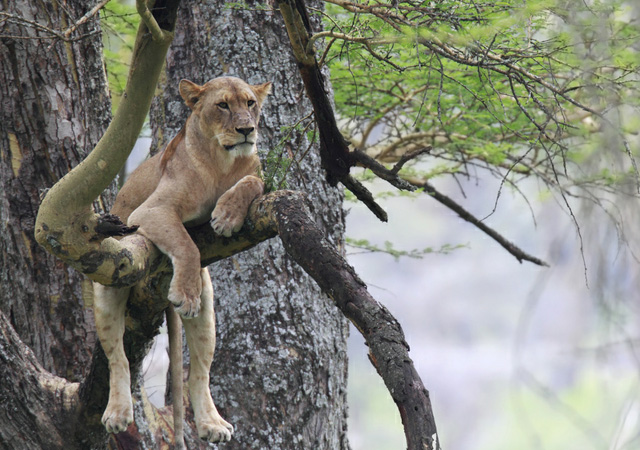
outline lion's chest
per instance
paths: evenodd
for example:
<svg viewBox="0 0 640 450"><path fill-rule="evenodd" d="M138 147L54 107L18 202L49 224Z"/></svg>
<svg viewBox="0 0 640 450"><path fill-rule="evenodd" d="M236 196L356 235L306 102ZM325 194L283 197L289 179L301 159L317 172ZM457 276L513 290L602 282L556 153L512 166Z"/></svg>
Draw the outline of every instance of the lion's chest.
<svg viewBox="0 0 640 450"><path fill-rule="evenodd" d="M234 187L237 182L245 176L249 174L239 170L235 170L225 174L218 173L216 177L210 176L204 176L201 182L202 189L201 190L202 197L196 202L192 203L192 207L190 211L186 211L183 215L183 222L187 227L200 225L210 220L213 211L219 198L226 192Z"/></svg>

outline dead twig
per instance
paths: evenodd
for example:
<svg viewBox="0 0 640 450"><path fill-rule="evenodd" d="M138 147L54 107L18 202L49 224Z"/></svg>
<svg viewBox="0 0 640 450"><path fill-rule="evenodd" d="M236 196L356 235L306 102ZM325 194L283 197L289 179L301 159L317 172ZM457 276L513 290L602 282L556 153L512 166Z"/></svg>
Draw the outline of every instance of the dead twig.
<svg viewBox="0 0 640 450"><path fill-rule="evenodd" d="M548 267L550 265L542 260L525 252L496 231L477 218L452 199L438 191L436 188L427 181L412 180L411 183L416 187L421 188L429 195L437 201L458 214L459 217L475 226L493 239L518 260L519 262L528 261L540 266Z"/></svg>

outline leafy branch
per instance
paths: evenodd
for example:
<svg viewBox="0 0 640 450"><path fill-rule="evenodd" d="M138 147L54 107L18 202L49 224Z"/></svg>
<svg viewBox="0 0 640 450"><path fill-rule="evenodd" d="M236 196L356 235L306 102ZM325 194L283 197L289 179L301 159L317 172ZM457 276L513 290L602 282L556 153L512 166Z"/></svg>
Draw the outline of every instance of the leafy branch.
<svg viewBox="0 0 640 450"><path fill-rule="evenodd" d="M485 171L501 179L496 205L505 184L512 187L529 202L517 185L526 177L537 178L548 189L559 194L560 202L573 220L582 246L582 237L572 200L587 200L609 211L607 196L624 194L640 198L640 174L631 140L639 131L640 81L636 75L640 69L637 51L629 45L640 37L631 15L618 14L619 2L591 6L571 5L569 11L563 2L550 1L524 5L518 2L480 3L469 1L418 2L409 0L399 2L326 0L327 8L323 15L326 30L310 34L306 43L307 61L316 49L321 54L320 63L330 67L341 132L352 145L343 159L367 169L401 189L406 187L382 164L392 164L421 148L432 148L422 165L439 168L433 174L471 177L471 168ZM428 177L404 176L404 178L487 233L519 259L546 264L522 251L450 198L434 189ZM611 35L596 34L605 27Z"/></svg>
<svg viewBox="0 0 640 450"><path fill-rule="evenodd" d="M576 153L571 147L583 144L579 137L604 129L592 123L598 122L617 135L631 169L627 174L635 179L636 193L640 192L640 174L625 128L616 126L611 117L612 106L593 103L587 93L599 89L606 93L617 93L617 99L636 98L640 88L633 72L638 70L637 58L628 55L627 45L635 34L632 27L618 24L619 34L611 37L611 54L621 62L617 66L605 57L586 70L575 55L584 46L594 45L591 41L569 42L563 31L568 25L552 21L562 14L553 1L535 6L520 6L513 2L479 5L474 2L439 2L435 4L407 1L392 5L381 2L358 3L339 0L328 0L331 19L324 22L330 30L311 36L312 42L319 43L322 37L329 38L322 56L331 69L341 118L350 140L371 155L382 156L391 162L402 153L408 143L434 146L433 157L444 156L464 164L473 159L483 160L488 166L499 165L509 156L517 154L517 158L544 173L552 188L574 181L570 165ZM384 130L377 142L369 142L372 129ZM593 13L612 21L605 10ZM536 39L540 34L550 38L544 41Z"/></svg>
<svg viewBox="0 0 640 450"><path fill-rule="evenodd" d="M372 243L365 239L360 239L346 238L346 242L347 246L353 248L361 250L367 253L384 253L390 255L397 261L402 257L407 257L417 259L421 259L426 255L435 253L442 254L448 254L455 250L467 247L464 245L454 245L446 244L437 249L429 247L422 249L399 250L394 247L393 243L385 240L384 247L381 247Z"/></svg>
<svg viewBox="0 0 640 450"><path fill-rule="evenodd" d="M430 137L435 137L424 124L429 121L422 112L430 85L405 86L399 73L416 69L423 70L419 50L414 54L414 45L432 45L415 32L419 27L415 21L432 13L432 9L414 5L410 8L390 9L378 3L364 5L340 1L334 2L354 15L347 15L339 24L340 12L332 12L330 21L335 30L313 34L306 7L302 0L281 0L279 5L308 95L314 108L314 116L319 130L322 164L327 173L327 179L333 184L340 182L371 210L380 219L386 222L386 214L363 184L350 175L350 168L357 165L368 169L400 190L414 191L418 187L429 190L430 194L498 241L520 261L526 260L546 266L543 261L527 254L482 223L449 198L437 192L430 184L420 185L409 182L399 174L401 166L423 153L420 149L433 148L440 142L425 142ZM443 137L455 145L456 153L447 148L441 157L455 160L462 154L464 165L469 160L484 158L488 166L508 167L508 171L521 172L521 164L503 164L513 147L513 143L503 147L485 143L482 150L464 145L469 135L479 139L489 137L495 123L501 123L496 111L491 111L487 117L496 121L481 125L483 133L478 133L478 127L468 133L451 133L443 120L442 107L443 99L452 103L457 110L451 120L457 124L466 116L459 100L487 104L489 100L463 84L455 96L443 95L444 78L454 78L445 70L443 56L430 52L439 67L438 76L437 119L444 133ZM325 92L323 79L315 54L314 43L322 38L330 38L330 46L339 40L349 44L362 45L363 51L345 52L347 63L342 62L342 51L336 49L334 53L325 49L322 57L340 77L341 69L348 81L334 84L339 86L336 104L345 106L341 110L348 118L346 122L356 123L362 131L359 143L353 149L338 128L336 116ZM395 158L400 165L390 170L370 155L377 152L362 151L370 135L379 127L388 128L386 135L392 139L378 154L389 160L390 152L402 146L404 151ZM519 108L513 120L534 122L539 135L526 139L530 142L551 136L537 122L538 118L528 114L517 98L531 90L516 89L511 82L511 91ZM522 141L521 124L506 125L509 134ZM413 114L406 106L420 97L418 115ZM365 95L359 95L360 80L367 80L370 84ZM352 59L352 54L362 64L356 73ZM393 61L412 61L403 69ZM363 111L382 111L374 114L358 114L358 107ZM374 16L380 23L368 17L362 19L361 12ZM517 160L523 159L533 153L527 150ZM380 46L384 51L372 52L373 46ZM435 15L450 20L455 15ZM373 71L383 68L382 73L376 76ZM563 126L562 122L555 120L556 126ZM356 106L350 113L349 106Z"/></svg>

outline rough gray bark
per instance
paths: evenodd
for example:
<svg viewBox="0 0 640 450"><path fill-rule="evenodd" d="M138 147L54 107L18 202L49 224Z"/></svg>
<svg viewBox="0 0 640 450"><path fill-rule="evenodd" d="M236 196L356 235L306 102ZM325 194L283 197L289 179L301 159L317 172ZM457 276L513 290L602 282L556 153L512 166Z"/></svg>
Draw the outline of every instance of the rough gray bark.
<svg viewBox="0 0 640 450"><path fill-rule="evenodd" d="M2 266L5 270L13 263L24 264L34 277L14 282L12 272L2 272L3 292L15 295L37 288L45 291L41 300L32 293L19 303L5 295L0 304L10 318L0 314L0 356L4 381L0 390L0 446L11 448L98 448L105 444L105 433L98 423L104 403L106 367L99 351L94 356L93 369L81 386L50 375L49 369L77 379L89 365L93 339L70 339L71 330L91 325L91 316L86 316L78 293L56 317L45 315L63 300L47 298L47 290L63 279L66 284L74 272L58 261L36 267L25 255L40 250L33 242L22 249L14 243L23 238L21 230L31 239L39 187L47 187L74 166L97 141L109 116L102 66L80 61L83 57L99 59L100 47L83 47L83 41L55 44L50 48L13 37L2 41L2 100L2 179L3 187L2 208L3 228ZM232 448L346 448L346 323L334 306L286 255L279 244L263 246L247 258L236 258L213 270L231 284L217 283L220 337L218 361L214 392L223 411L239 428ZM251 68L236 58L224 67L251 81L272 79L281 90L265 113L270 118L263 122L263 134L277 143L282 127L310 111L286 49L286 36L277 16L267 13L256 19L250 11L233 13L209 10L210 15L222 18L237 31L225 32L223 24L215 35L237 37L253 29L252 50L260 55L245 56L254 61L263 57L265 65ZM312 193L314 216L339 247L342 241L341 194L323 184L317 154L313 152L292 172L290 185ZM150 430L148 424L162 422L166 411L152 412L157 418L146 417L141 401L136 403L136 426L111 445L140 448L165 448L161 425ZM17 4L14 12L58 31L84 14L80 6L37 3L36 7L26 2ZM155 331L158 320L138 322L154 306L133 304L130 313L137 334L132 348L137 354ZM57 339L85 346L61 352L72 365L56 369L46 352ZM8 325L10 321L18 328L25 327L24 339L36 348L41 341L41 367ZM29 313L15 314L16 309L43 306L43 318L30 330ZM289 152L305 147L304 133L297 132L286 147ZM33 28L2 28L10 36L33 32ZM46 338L49 324L64 332L61 337ZM214 51L194 41L206 60ZM21 187L30 195L23 198L13 191ZM252 20L256 22L244 30L240 22ZM22 210L24 201L31 209L31 218ZM23 260L10 260L15 250L22 255ZM204 17L199 30L214 20ZM81 369L81 373L68 375L70 367ZM74 360L85 348L84 360ZM61 272L46 279L56 267ZM65 51L53 51L59 44ZM212 37L201 31L204 40Z"/></svg>
<svg viewBox="0 0 640 450"><path fill-rule="evenodd" d="M21 338L33 351L45 369L72 380L80 380L89 364L96 340L92 318L85 294L84 277L45 252L34 240L34 225L41 190L50 187L93 148L110 120L110 102L102 60L102 46L98 23L92 20L72 35L96 33L84 39L67 43L51 39L46 31L7 20L0 24L0 56L0 237L0 307ZM63 29L86 13L88 7L85 1L68 1L62 9L53 2L38 3L20 0L4 3L2 10L42 24L54 30Z"/></svg>
<svg viewBox="0 0 640 450"><path fill-rule="evenodd" d="M4 314L0 310L0 376L2 380L0 391L0 448L13 450L50 449L64 448L73 449L74 445L69 445L66 436L73 435L73 425L66 420L68 416L59 412L69 413L75 405L72 399L78 387L78 383L68 383L63 379L56 377L42 368L33 352L21 341ZM46 414L55 411L59 414Z"/></svg>
<svg viewBox="0 0 640 450"><path fill-rule="evenodd" d="M248 251L211 266L216 302L218 340L212 374L212 390L219 410L237 428L233 440L224 448L253 449L348 449L346 434L346 338L348 331L345 319L318 287L285 253L279 240L272 240ZM155 138L163 145L176 134L189 113L177 93L177 82L183 77L199 83L220 75L234 75L253 83L273 81L273 91L263 110L259 148L263 157L269 149L275 149L283 136L283 127L292 125L311 111L293 58L282 19L277 12L264 11L261 3L249 2L244 10L232 10L220 2L186 2L180 12L178 30L167 59L167 76L164 95L151 111ZM327 185L321 170L317 146L313 147L299 165L293 164L288 177L289 187L307 192L311 199L311 212L334 245L341 249L344 229L341 192ZM295 153L299 159L309 145L303 133L296 132L284 144L284 151Z"/></svg>
<svg viewBox="0 0 640 450"><path fill-rule="evenodd" d="M52 38L52 33L17 20L4 20L0 25L0 308L0 404L0 448L19 449L50 448L81 449L73 441L78 383L70 383L54 374L75 381L82 379L90 366L96 341L89 286L83 275L68 267L40 247L34 239L34 225L42 190L49 188L81 160L95 146L110 120L110 101L103 64L100 29L97 22L90 21L69 36L90 35L81 40L66 42ZM62 30L84 15L90 6L82 1L68 1L63 9L57 3L21 1L3 3L3 12L41 24L52 30ZM111 195L107 194L100 202L109 203Z"/></svg>
<svg viewBox="0 0 640 450"><path fill-rule="evenodd" d="M95 17L69 35L70 41L60 40L61 32L82 17L92 5L80 1L56 2L19 1L4 3L0 31L0 263L0 394L0 449L93 449L106 447L108 436L100 422L108 388L106 361L101 351L94 352L95 339L90 291L84 277L45 252L34 240L34 224L40 201L40 191L53 185L95 147L110 119L110 104L102 58L101 33ZM160 421L141 416L134 437L137 448L159 448L147 424L153 422L158 430ZM146 320L130 346L139 353L145 352L141 339L149 343L159 323ZM107 193L97 205L97 209L108 209L111 195ZM135 324L140 313L134 309L129 319ZM83 380L81 385L53 375L58 374L72 380Z"/></svg>

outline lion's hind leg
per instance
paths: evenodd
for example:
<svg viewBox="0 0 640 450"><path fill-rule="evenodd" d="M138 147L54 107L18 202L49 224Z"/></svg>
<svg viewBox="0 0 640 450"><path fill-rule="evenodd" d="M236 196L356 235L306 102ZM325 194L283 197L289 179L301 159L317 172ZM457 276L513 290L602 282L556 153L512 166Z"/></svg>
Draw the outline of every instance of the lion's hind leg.
<svg viewBox="0 0 640 450"><path fill-rule="evenodd" d="M104 286L98 283L93 283L94 293L94 313L97 332L101 344L109 363L109 384L110 388L108 404L102 418L102 422L109 433L119 433L124 431L133 420L133 413L130 384L130 377L129 364L124 350L123 341L125 326L125 310L130 288L116 288Z"/></svg>
<svg viewBox="0 0 640 450"><path fill-rule="evenodd" d="M214 404L209 387L209 373L213 359L215 343L215 320L213 306L213 289L208 271L205 267L200 272L202 278L201 311L197 318L182 320L190 353L189 384L189 391L199 437L210 442L225 442L230 440L233 433L233 426L224 420L218 412Z"/></svg>

